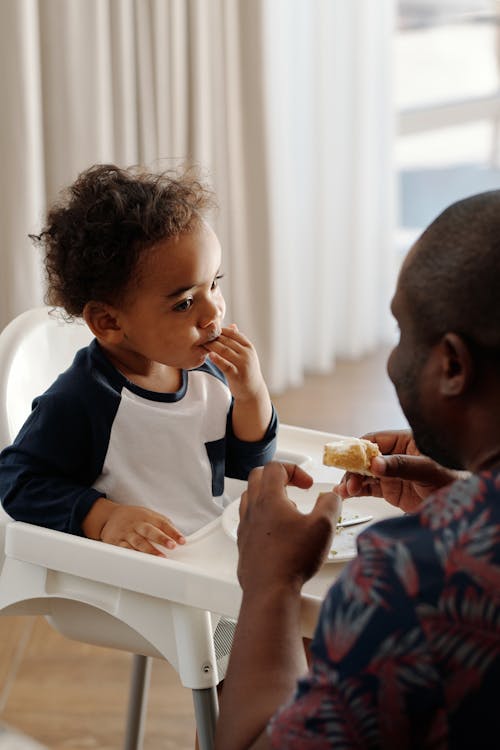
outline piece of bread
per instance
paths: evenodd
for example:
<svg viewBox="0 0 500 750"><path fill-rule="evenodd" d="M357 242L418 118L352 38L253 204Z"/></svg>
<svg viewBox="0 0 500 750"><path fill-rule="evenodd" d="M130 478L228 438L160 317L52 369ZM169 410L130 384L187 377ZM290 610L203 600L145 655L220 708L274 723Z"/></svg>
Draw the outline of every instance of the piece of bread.
<svg viewBox="0 0 500 750"><path fill-rule="evenodd" d="M331 466L351 472L369 476L374 476L370 470L371 459L382 454L376 444L368 440L350 437L339 436L333 441L324 445L323 465Z"/></svg>

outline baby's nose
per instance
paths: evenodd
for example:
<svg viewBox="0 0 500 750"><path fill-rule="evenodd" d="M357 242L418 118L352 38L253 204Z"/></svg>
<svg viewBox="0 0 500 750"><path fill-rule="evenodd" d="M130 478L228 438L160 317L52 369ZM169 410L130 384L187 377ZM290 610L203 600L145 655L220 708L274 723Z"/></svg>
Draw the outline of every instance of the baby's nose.
<svg viewBox="0 0 500 750"><path fill-rule="evenodd" d="M220 330L220 325L224 312L224 308L223 303L219 304L218 301L212 299L208 299L204 307L200 325L203 328L213 327Z"/></svg>

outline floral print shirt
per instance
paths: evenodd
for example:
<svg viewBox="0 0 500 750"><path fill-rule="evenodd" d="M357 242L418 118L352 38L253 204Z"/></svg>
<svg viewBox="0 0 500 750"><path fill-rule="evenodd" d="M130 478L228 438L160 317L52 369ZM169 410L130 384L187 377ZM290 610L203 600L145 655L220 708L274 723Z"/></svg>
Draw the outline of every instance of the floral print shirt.
<svg viewBox="0 0 500 750"><path fill-rule="evenodd" d="M326 595L312 646L312 665L308 675L299 681L295 697L274 716L268 729L272 747L293 750L368 748L401 749L406 748L500 748L500 471L482 473L453 483L426 500L419 512L376 523L358 537L358 554Z"/></svg>

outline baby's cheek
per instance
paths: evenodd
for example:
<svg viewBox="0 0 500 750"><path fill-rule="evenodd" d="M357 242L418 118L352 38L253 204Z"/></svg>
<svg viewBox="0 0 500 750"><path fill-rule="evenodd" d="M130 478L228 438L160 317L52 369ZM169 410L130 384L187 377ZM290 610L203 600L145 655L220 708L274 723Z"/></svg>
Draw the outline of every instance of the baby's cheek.
<svg viewBox="0 0 500 750"><path fill-rule="evenodd" d="M220 293L220 299L218 302L219 309L221 318L221 320L225 317L226 311L226 305L224 297Z"/></svg>

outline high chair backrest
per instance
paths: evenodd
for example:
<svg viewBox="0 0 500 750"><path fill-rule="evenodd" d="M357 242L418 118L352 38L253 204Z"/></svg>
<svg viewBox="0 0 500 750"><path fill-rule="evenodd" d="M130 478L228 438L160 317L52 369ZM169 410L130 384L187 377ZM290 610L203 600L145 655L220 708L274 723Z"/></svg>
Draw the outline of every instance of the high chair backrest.
<svg viewBox="0 0 500 750"><path fill-rule="evenodd" d="M69 323L64 320L59 309L46 307L35 307L21 314L11 321L0 334L0 450L11 444L30 412L33 399L47 389L57 376L70 365L77 350L88 344L92 338L91 332L83 322L77 321ZM0 522L8 517L0 506Z"/></svg>
<svg viewBox="0 0 500 750"><path fill-rule="evenodd" d="M11 520L0 507L0 615L44 615L59 632L72 639L127 651L135 655L124 748L141 748L150 660L151 656L164 658L176 668L184 685L193 689L200 750L212 750L217 703L215 686L219 680L210 612L198 607L196 600L184 603L177 592L191 591L191 584L178 584L178 563L157 558L69 534ZM30 413L33 399L45 391L61 372L71 364L76 352L92 340L92 334L85 324L78 322L67 323L58 310L40 306L15 317L0 334L0 450L12 442ZM161 593L143 594L143 580L152 580L152 576L159 576ZM140 578L140 585L131 585L135 574ZM176 596L173 600L167 582Z"/></svg>
<svg viewBox="0 0 500 750"><path fill-rule="evenodd" d="M29 414L33 399L44 391L56 379L57 375L70 365L77 350L87 345L92 340L92 334L85 324L79 321L66 322L57 308L37 307L24 312L11 321L0 334L0 449L11 443Z"/></svg>

